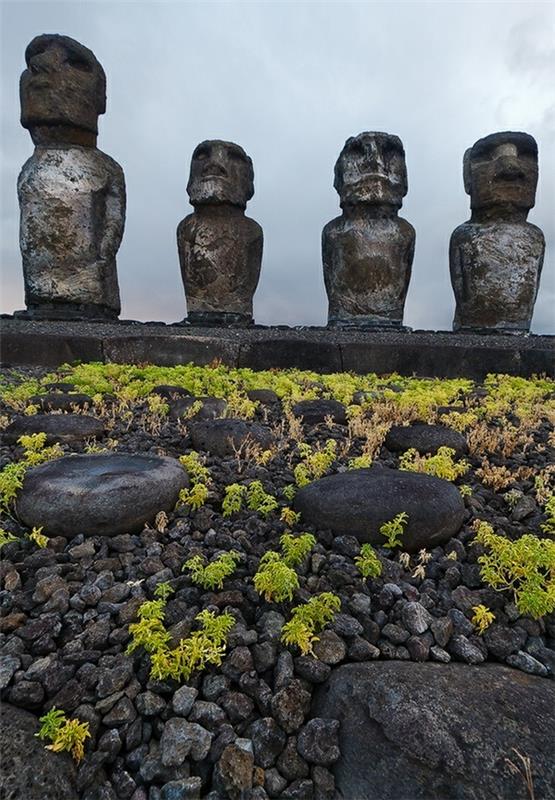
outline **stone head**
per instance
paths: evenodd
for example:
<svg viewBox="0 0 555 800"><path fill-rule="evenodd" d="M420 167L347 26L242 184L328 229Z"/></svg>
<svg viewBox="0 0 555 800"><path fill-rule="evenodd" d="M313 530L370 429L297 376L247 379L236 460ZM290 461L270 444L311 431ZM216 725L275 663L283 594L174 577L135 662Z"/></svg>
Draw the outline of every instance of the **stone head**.
<svg viewBox="0 0 555 800"><path fill-rule="evenodd" d="M218 140L208 140L199 144L195 149L192 156L190 173L187 190L192 206L203 205L230 204L244 209L254 193L254 173L251 159L240 146L234 143Z"/></svg>
<svg viewBox="0 0 555 800"><path fill-rule="evenodd" d="M335 175L334 186L340 196L341 207L361 203L390 205L400 208L408 187L404 148L399 137L382 132L363 132L357 136L349 138L346 142L335 165Z"/></svg>
<svg viewBox="0 0 555 800"><path fill-rule="evenodd" d="M497 206L511 206L516 208L530 210L534 205L536 188L538 177L538 149L535 139L529 134L517 132L493 133L479 140L465 152L463 163L463 171L465 190L471 196L471 209L485 209Z"/></svg>
<svg viewBox="0 0 555 800"><path fill-rule="evenodd" d="M27 67L22 74L20 80L21 123L27 130L39 126L58 126L76 128L96 135L98 131L98 116L106 111L106 78L103 68L90 50L72 38L56 34L43 34L34 38L26 48L25 57Z"/></svg>

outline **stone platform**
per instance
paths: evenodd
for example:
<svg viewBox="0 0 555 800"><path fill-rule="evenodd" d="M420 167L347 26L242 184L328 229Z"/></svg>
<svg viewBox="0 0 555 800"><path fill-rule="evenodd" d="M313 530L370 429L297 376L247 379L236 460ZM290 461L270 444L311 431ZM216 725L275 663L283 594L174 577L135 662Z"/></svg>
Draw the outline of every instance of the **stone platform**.
<svg viewBox="0 0 555 800"><path fill-rule="evenodd" d="M54 368L65 362L92 361L170 365L193 363L204 366L216 359L229 366L256 369L299 368L322 372L354 371L358 373L375 372L379 374L397 373L425 377L466 377L480 381L489 371L524 376L542 374L555 377L555 336L472 335L425 331L399 332L387 331L375 332L336 330L302 327L291 328L256 326L248 329L208 328L124 321L114 323L90 322L50 322L3 318L0 327L0 360L3 367L41 366Z"/></svg>

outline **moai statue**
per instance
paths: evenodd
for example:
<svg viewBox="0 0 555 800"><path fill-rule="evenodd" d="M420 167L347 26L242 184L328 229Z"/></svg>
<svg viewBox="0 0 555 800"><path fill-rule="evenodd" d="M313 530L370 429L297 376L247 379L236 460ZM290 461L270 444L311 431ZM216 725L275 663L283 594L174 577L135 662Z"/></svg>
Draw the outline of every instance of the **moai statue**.
<svg viewBox="0 0 555 800"><path fill-rule="evenodd" d="M538 158L537 145L533 137L524 133L505 132L492 134L478 141L465 152L463 167L465 189L471 200L471 219L454 230L450 243L450 270L456 305L453 327L455 331L477 332L524 333L529 331L543 263L545 242L542 230L526 221L529 210L534 206L538 172Z"/></svg>
<svg viewBox="0 0 555 800"><path fill-rule="evenodd" d="M329 327L402 328L404 305L410 279L415 243L415 232L412 226L397 214L408 188L404 148L398 136L376 132L365 132L347 140L336 163L334 186L339 194L343 213L324 227L322 237L324 279L329 302L328 323Z"/></svg>
<svg viewBox="0 0 555 800"><path fill-rule="evenodd" d="M177 243L188 312L187 322L197 325L232 325L245 326L253 323L253 297L260 275L263 246L263 233L261 227L253 220L245 216L245 208L254 193L254 175L252 161L241 147L234 143L211 139L198 145L193 153L187 191L195 211L180 222L177 231Z"/></svg>
<svg viewBox="0 0 555 800"><path fill-rule="evenodd" d="M96 148L98 116L106 111L106 80L104 70L90 50L71 38L54 34L44 34L34 38L25 50L26 67L20 79L21 123L30 133L36 150L23 167L18 180L18 193L20 208L20 246L22 254L27 311L19 315L41 319L116 319L121 309L116 267L116 254L122 238L125 218L125 183L122 169L114 160Z"/></svg>

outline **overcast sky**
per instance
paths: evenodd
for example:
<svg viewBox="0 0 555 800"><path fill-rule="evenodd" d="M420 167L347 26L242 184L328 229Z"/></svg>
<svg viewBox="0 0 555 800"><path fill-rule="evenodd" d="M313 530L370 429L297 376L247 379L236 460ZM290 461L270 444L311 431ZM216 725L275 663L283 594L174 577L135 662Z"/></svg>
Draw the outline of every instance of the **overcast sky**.
<svg viewBox="0 0 555 800"><path fill-rule="evenodd" d="M120 162L126 175L128 205L126 228L118 259L123 318L175 321L186 315L174 233L178 222L191 211L185 189L192 150L202 139L221 138L241 143L255 163L255 195L246 212L263 226L265 241L261 279L255 298L255 317L259 323L325 324L327 304L322 275L320 241L322 226L339 213L338 197L333 187L333 166L346 138L368 129L399 134L406 150L410 188L401 213L416 228L416 251L404 322L416 328L450 329L454 307L448 268L448 240L453 229L469 217L469 201L462 183L463 150L488 133L506 130L529 131L539 144L540 176L536 204L528 219L543 228L547 242L545 265L533 322L535 333L555 332L555 11L553 3L514 2L412 3L284 2L28 2L1 2L2 127L1 224L2 313L24 307L18 236L17 174L33 150L29 134L19 126L18 84L27 43L38 33L55 32L72 36L93 50L107 72L107 112L100 120L99 148Z"/></svg>

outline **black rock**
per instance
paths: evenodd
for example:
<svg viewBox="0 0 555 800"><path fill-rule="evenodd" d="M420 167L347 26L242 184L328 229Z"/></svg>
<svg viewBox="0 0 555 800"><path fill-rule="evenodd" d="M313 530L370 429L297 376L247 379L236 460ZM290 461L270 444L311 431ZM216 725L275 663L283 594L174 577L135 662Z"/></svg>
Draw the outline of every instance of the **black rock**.
<svg viewBox="0 0 555 800"><path fill-rule="evenodd" d="M86 414L36 414L38 415L16 417L8 427L2 432L2 438L6 444L14 444L20 436L39 433L47 433L46 443L50 445L56 442L65 443L102 436L105 431L104 426L100 419Z"/></svg>
<svg viewBox="0 0 555 800"><path fill-rule="evenodd" d="M39 406L42 410L49 411L71 411L74 407L83 408L92 404L92 400L90 396L82 393L64 393L54 392L48 394L32 396L29 401L31 404Z"/></svg>
<svg viewBox="0 0 555 800"><path fill-rule="evenodd" d="M287 741L286 735L273 718L269 717L256 720L250 727L249 734L253 742L255 760L256 764L266 769L273 766L277 758L283 750Z"/></svg>
<svg viewBox="0 0 555 800"><path fill-rule="evenodd" d="M45 748L44 743L36 736L39 726L37 717L18 708L3 703L0 707L0 762L2 766L0 770L0 796L7 799L11 798L25 800L77 800L76 777L75 767L69 754L65 753L53 753Z"/></svg>
<svg viewBox="0 0 555 800"><path fill-rule="evenodd" d="M395 452L403 452L414 447L421 454L435 454L440 447L448 447L453 449L457 458L468 451L468 447L465 437L460 433L448 427L437 425L416 423L408 426L393 426L388 433L385 440L385 445L388 450Z"/></svg>
<svg viewBox="0 0 555 800"><path fill-rule="evenodd" d="M458 664L425 664L384 662L342 666L333 672L327 684L318 689L312 713L341 722L339 741L341 757L334 767L337 789L340 797L370 800L396 800L415 797L415 786L422 798L456 797L460 800L503 800L527 795L521 776L501 766L499 758L514 757L514 746L532 760L536 797L550 797L555 780L555 763L552 757L552 742L555 737L555 723L552 710L555 706L555 687L552 681L530 676L500 665L490 665L474 668Z"/></svg>
<svg viewBox="0 0 555 800"><path fill-rule="evenodd" d="M198 402L201 404L199 410L192 414L191 419L198 420L211 420L220 417L224 414L227 404L224 399L212 397L183 397L170 402L170 419L175 420L181 417L188 417L191 412L191 407Z"/></svg>
<svg viewBox="0 0 555 800"><path fill-rule="evenodd" d="M28 527L43 526L46 534L72 536L82 533L93 535L114 535L141 530L145 522L152 520L160 510L169 511L175 506L180 489L189 485L187 475L177 460L165 457L112 453L96 455L73 455L54 460L29 470L25 476L23 486L17 499L17 512Z"/></svg>
<svg viewBox="0 0 555 800"><path fill-rule="evenodd" d="M204 451L221 457L231 455L243 445L250 443L258 445L264 449L268 448L273 440L269 428L258 423L246 422L240 419L225 418L208 421L201 421L191 424L190 431L193 447L197 450Z"/></svg>
<svg viewBox="0 0 555 800"><path fill-rule="evenodd" d="M310 720L300 731L297 740L297 748L299 753L307 762L323 766L328 766L336 762L340 756L339 743L339 722L334 719L324 719L317 717Z"/></svg>
<svg viewBox="0 0 555 800"><path fill-rule="evenodd" d="M260 403L262 405L266 405L271 406L279 403L279 397L273 390L267 389L254 389L246 391L247 396L251 401Z"/></svg>
<svg viewBox="0 0 555 800"><path fill-rule="evenodd" d="M161 384L156 386L152 389L152 394L156 394L165 399L172 399L191 396L191 392L184 388L179 386Z"/></svg>
<svg viewBox="0 0 555 800"><path fill-rule="evenodd" d="M338 424L345 425L347 422L345 406L341 403L332 399L316 399L312 400L303 400L297 403L292 407L292 411L295 416L303 418L303 423L307 425L315 425L326 421L326 417L331 417L332 421Z"/></svg>
<svg viewBox="0 0 555 800"><path fill-rule="evenodd" d="M295 509L301 512L303 521L313 524L319 530L329 529L338 534L352 534L362 541L381 546L385 540L379 529L382 524L393 519L400 512L408 513L408 520L402 536L402 550L412 553L424 548L430 549L454 536L461 527L465 512L464 503L459 492L451 483L429 475L383 468L374 468L349 471L344 473L327 476L304 487L297 492L294 502Z"/></svg>

